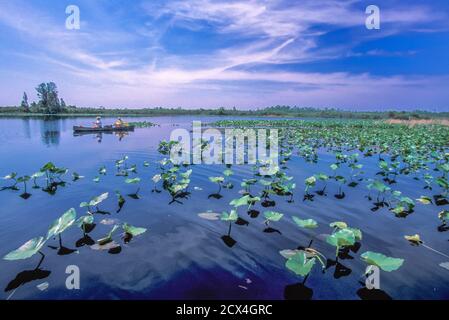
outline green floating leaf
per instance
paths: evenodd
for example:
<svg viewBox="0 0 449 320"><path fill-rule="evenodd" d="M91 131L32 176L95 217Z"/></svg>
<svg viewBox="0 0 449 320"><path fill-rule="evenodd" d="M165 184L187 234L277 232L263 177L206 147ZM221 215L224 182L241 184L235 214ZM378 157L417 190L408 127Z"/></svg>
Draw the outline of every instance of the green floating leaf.
<svg viewBox="0 0 449 320"><path fill-rule="evenodd" d="M449 221L449 210L443 210L438 213L438 218L445 224L448 219Z"/></svg>
<svg viewBox="0 0 449 320"><path fill-rule="evenodd" d="M317 259L313 258L307 258L307 256L305 252L304 251L300 251L289 258L288 259L285 264L288 269L292 271L297 275L304 277L308 275L312 269Z"/></svg>
<svg viewBox="0 0 449 320"><path fill-rule="evenodd" d="M72 180L75 181L79 180L84 178L85 177L80 175L76 172L73 172L72 175Z"/></svg>
<svg viewBox="0 0 449 320"><path fill-rule="evenodd" d="M49 162L45 164L41 169L41 171L51 171L56 169L56 166L51 162Z"/></svg>
<svg viewBox="0 0 449 320"><path fill-rule="evenodd" d="M89 214L89 215L82 216L76 220L76 225L81 228L84 226L82 225L90 225L94 223L94 216Z"/></svg>
<svg viewBox="0 0 449 320"><path fill-rule="evenodd" d="M155 183L158 183L161 179L162 178L161 174L157 174L152 177L152 181Z"/></svg>
<svg viewBox="0 0 449 320"><path fill-rule="evenodd" d="M190 169L185 172L183 173L180 173L180 176L184 179L188 179L191 175L193 171L194 170Z"/></svg>
<svg viewBox="0 0 449 320"><path fill-rule="evenodd" d="M96 206L103 202L104 201L108 198L109 194L108 192L102 194L101 195L94 198L90 201L90 205L92 206Z"/></svg>
<svg viewBox="0 0 449 320"><path fill-rule="evenodd" d="M330 227L340 229L344 229L348 228L348 225L344 222L338 221L336 222L332 222L330 225Z"/></svg>
<svg viewBox="0 0 449 320"><path fill-rule="evenodd" d="M264 215L267 220L276 222L280 220L283 216L284 215L278 212L272 211L266 211L265 210Z"/></svg>
<svg viewBox="0 0 449 320"><path fill-rule="evenodd" d="M316 176L312 176L306 179L305 180L305 184L308 186L314 186L316 184L316 180L318 180L314 177Z"/></svg>
<svg viewBox="0 0 449 320"><path fill-rule="evenodd" d="M242 183L241 184L242 187L248 187L256 183L257 181L257 179L244 179Z"/></svg>
<svg viewBox="0 0 449 320"><path fill-rule="evenodd" d="M441 177L437 179L436 182L439 186L447 190L448 188L449 190L449 183L445 178Z"/></svg>
<svg viewBox="0 0 449 320"><path fill-rule="evenodd" d="M224 181L224 177L218 176L220 177L209 177L209 180L214 183L222 183Z"/></svg>
<svg viewBox="0 0 449 320"><path fill-rule="evenodd" d="M382 193L384 193L392 189L381 182L377 180L368 185L369 190L370 189L374 189Z"/></svg>
<svg viewBox="0 0 449 320"><path fill-rule="evenodd" d="M237 210L231 210L230 213L226 212L223 212L220 219L223 221L228 221L233 222L237 220L238 219L238 215L236 211Z"/></svg>
<svg viewBox="0 0 449 320"><path fill-rule="evenodd" d="M106 167L104 166L102 166L99 170L99 174L102 175L106 175L107 171Z"/></svg>
<svg viewBox="0 0 449 320"><path fill-rule="evenodd" d="M329 180L329 176L327 176L327 175L323 173L320 173L315 175L316 179L323 181L325 181Z"/></svg>
<svg viewBox="0 0 449 320"><path fill-rule="evenodd" d="M32 180L33 179L36 179L41 177L45 175L45 172L39 171L31 175Z"/></svg>
<svg viewBox="0 0 449 320"><path fill-rule="evenodd" d="M119 207L121 207L125 204L126 200L125 199L122 195L117 189L115 192L118 202Z"/></svg>
<svg viewBox="0 0 449 320"><path fill-rule="evenodd" d="M11 261L16 260L20 260L29 258L35 254L42 248L46 241L43 237L38 237L28 241L20 247L4 256L3 259Z"/></svg>
<svg viewBox="0 0 449 320"><path fill-rule="evenodd" d="M170 187L169 186L169 191L170 191L172 195L176 195L175 194L182 191L188 187L188 184L176 184L174 185Z"/></svg>
<svg viewBox="0 0 449 320"><path fill-rule="evenodd" d="M135 184L140 183L141 179L138 177L134 178L129 178L125 180L125 183L130 184Z"/></svg>
<svg viewBox="0 0 449 320"><path fill-rule="evenodd" d="M232 175L233 175L233 171L231 169L227 169L223 171L223 175L224 175L228 177Z"/></svg>
<svg viewBox="0 0 449 320"><path fill-rule="evenodd" d="M80 207L86 207L93 206L97 206L108 198L109 194L107 191L106 193L104 193L99 196L95 197L89 202L82 202L80 205Z"/></svg>
<svg viewBox="0 0 449 320"><path fill-rule="evenodd" d="M425 205L432 204L432 199L430 197L426 196L422 196L419 198L415 200L419 201L422 205L423 204Z"/></svg>
<svg viewBox="0 0 449 320"><path fill-rule="evenodd" d="M10 173L10 174L3 177L2 179L4 180L8 180L15 179L15 178L17 175L17 173L13 172L14 173Z"/></svg>
<svg viewBox="0 0 449 320"><path fill-rule="evenodd" d="M32 178L29 176L21 176L23 177L19 177L17 180L18 183L27 182Z"/></svg>
<svg viewBox="0 0 449 320"><path fill-rule="evenodd" d="M104 245L110 242L112 242L112 237L113 233L120 227L118 225L114 225L114 226L108 234L107 236L98 240L97 241L100 246Z"/></svg>
<svg viewBox="0 0 449 320"><path fill-rule="evenodd" d="M147 230L146 228L136 227L130 225L126 223L124 223L122 227L125 233L127 233L133 236L137 236L142 234L146 232Z"/></svg>
<svg viewBox="0 0 449 320"><path fill-rule="evenodd" d="M272 183L271 181L262 179L258 181L260 182L259 183L264 186L266 187L271 185Z"/></svg>
<svg viewBox="0 0 449 320"><path fill-rule="evenodd" d="M416 235L408 236L404 236L404 238L412 244L415 245L419 245L423 243L419 234L414 234Z"/></svg>
<svg viewBox="0 0 449 320"><path fill-rule="evenodd" d="M400 268L405 260L398 258L394 258L383 255L384 254L369 251L364 253L361 256L364 261L368 264L370 265L374 265L385 271L389 272L394 271Z"/></svg>
<svg viewBox="0 0 449 320"><path fill-rule="evenodd" d="M355 244L356 238L354 232L348 229L342 229L338 231L327 237L326 241L333 246L338 247L351 246Z"/></svg>
<svg viewBox="0 0 449 320"><path fill-rule="evenodd" d="M242 197L237 199L232 200L229 204L235 207L236 208L241 206L248 205L248 201L250 200L250 196L248 195L246 195Z"/></svg>
<svg viewBox="0 0 449 320"><path fill-rule="evenodd" d="M299 252L301 251L296 249L291 250L293 249L284 249L286 250L282 250L279 252L284 258L288 259L292 257Z"/></svg>
<svg viewBox="0 0 449 320"><path fill-rule="evenodd" d="M340 167L336 164L331 164L330 167L334 172L336 170Z"/></svg>
<svg viewBox="0 0 449 320"><path fill-rule="evenodd" d="M311 219L302 220L297 217L293 216L292 218L295 223L300 227L304 228L313 229L318 227L318 223L315 220Z"/></svg>
<svg viewBox="0 0 449 320"><path fill-rule="evenodd" d="M348 230L352 231L354 234L356 240L361 241L362 239L362 233L360 229L354 228L348 228Z"/></svg>
<svg viewBox="0 0 449 320"><path fill-rule="evenodd" d="M63 232L68 228L74 224L76 217L76 212L74 208L71 208L60 217L54 221L52 225L50 227L47 234L47 240L50 238Z"/></svg>

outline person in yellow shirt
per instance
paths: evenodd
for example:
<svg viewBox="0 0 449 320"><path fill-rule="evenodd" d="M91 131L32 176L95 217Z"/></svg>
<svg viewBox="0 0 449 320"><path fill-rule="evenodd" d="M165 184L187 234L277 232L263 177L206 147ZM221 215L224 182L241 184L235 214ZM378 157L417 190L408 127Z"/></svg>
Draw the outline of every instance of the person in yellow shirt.
<svg viewBox="0 0 449 320"><path fill-rule="evenodd" d="M115 127L121 127L125 126L125 124L123 120L119 117L114 124Z"/></svg>

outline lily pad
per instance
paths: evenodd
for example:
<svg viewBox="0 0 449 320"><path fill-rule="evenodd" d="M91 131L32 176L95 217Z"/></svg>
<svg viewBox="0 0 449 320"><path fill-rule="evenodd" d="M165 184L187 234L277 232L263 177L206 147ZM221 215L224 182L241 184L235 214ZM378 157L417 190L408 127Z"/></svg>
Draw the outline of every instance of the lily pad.
<svg viewBox="0 0 449 320"><path fill-rule="evenodd" d="M415 200L419 201L422 205L423 204L425 205L432 204L432 199L430 197L426 196L422 196L419 198Z"/></svg>
<svg viewBox="0 0 449 320"><path fill-rule="evenodd" d="M134 178L129 178L125 180L125 183L130 184L135 184L140 183L141 179L138 177Z"/></svg>
<svg viewBox="0 0 449 320"><path fill-rule="evenodd" d="M415 245L419 245L423 243L423 241L421 239L419 234L414 234L416 235L408 236L404 236L404 238L412 244Z"/></svg>
<svg viewBox="0 0 449 320"><path fill-rule="evenodd" d="M390 272L399 269L402 265L404 261L403 259L389 257L379 253L369 251L362 254L361 257L366 263L370 265L374 265L378 267L384 271Z"/></svg>
<svg viewBox="0 0 449 320"><path fill-rule="evenodd" d="M265 210L264 215L267 220L276 222L280 220L283 216L284 215L278 212L272 211L266 211Z"/></svg>
<svg viewBox="0 0 449 320"><path fill-rule="evenodd" d="M349 227L348 226L345 222L334 222L330 224L330 227L335 228L341 229L345 229Z"/></svg>
<svg viewBox="0 0 449 320"><path fill-rule="evenodd" d="M346 228L349 230L353 232L356 240L359 241L363 240L362 239L362 233L360 229L354 228Z"/></svg>
<svg viewBox="0 0 449 320"><path fill-rule="evenodd" d="M82 227L84 225L88 225L93 224L94 220L94 219L93 215L89 215L91 214L83 216L82 216L76 220L76 223L78 227Z"/></svg>
<svg viewBox="0 0 449 320"><path fill-rule="evenodd" d="M228 213L229 212L223 212L220 219L223 221L228 221L232 222L237 221L238 217L236 210L232 210Z"/></svg>
<svg viewBox="0 0 449 320"><path fill-rule="evenodd" d="M444 223L446 223L447 220L449 220L449 210L443 210L438 213L438 218Z"/></svg>
<svg viewBox="0 0 449 320"><path fill-rule="evenodd" d="M108 198L109 194L107 191L106 193L104 193L99 196L95 197L89 202L82 202L80 205L80 207L86 207L93 206L97 206Z"/></svg>
<svg viewBox="0 0 449 320"><path fill-rule="evenodd" d="M248 201L250 200L250 196L248 195L246 195L242 197L237 199L232 200L229 204L237 208L238 207L246 205L248 205Z"/></svg>
<svg viewBox="0 0 449 320"><path fill-rule="evenodd" d="M348 229L342 229L338 231L327 237L326 242L336 247L338 247L351 246L355 244L356 238L354 232Z"/></svg>
<svg viewBox="0 0 449 320"><path fill-rule="evenodd" d="M304 228L313 229L318 227L318 223L315 220L311 219L302 220L297 217L293 216L292 218L293 220L299 227Z"/></svg>
<svg viewBox="0 0 449 320"><path fill-rule="evenodd" d="M7 175L2 178L4 180L10 180L15 179L15 178L17 175L18 174L14 172L12 173L11 173Z"/></svg>
<svg viewBox="0 0 449 320"><path fill-rule="evenodd" d="M98 240L97 239L97 243L101 246L102 246L108 243L113 241L112 238L113 233L118 229L118 225L114 225L114 226L108 234L107 236Z"/></svg>
<svg viewBox="0 0 449 320"><path fill-rule="evenodd" d="M71 208L65 213L60 217L54 221L52 225L50 227L47 234L47 240L50 238L63 232L68 228L74 224L76 217L76 212L74 208Z"/></svg>
<svg viewBox="0 0 449 320"><path fill-rule="evenodd" d="M209 177L209 180L214 183L222 183L224 181L224 177L218 176L220 177Z"/></svg>
<svg viewBox="0 0 449 320"><path fill-rule="evenodd" d="M133 237L136 236L140 235L146 232L148 230L145 228L132 226L126 223L122 225L122 227L125 233L127 233L133 236Z"/></svg>
<svg viewBox="0 0 449 320"><path fill-rule="evenodd" d="M2 258L5 260L9 260L9 261L26 259L29 258L35 254L42 248L46 241L43 237L38 237L30 240L17 249L9 253Z"/></svg>
<svg viewBox="0 0 449 320"><path fill-rule="evenodd" d="M152 177L152 181L155 183L158 183L161 179L162 178L161 174L157 174Z"/></svg>
<svg viewBox="0 0 449 320"><path fill-rule="evenodd" d="M300 250L294 249L295 250L289 249L284 249L286 250L282 250L279 252L284 258L288 259L292 257L299 252L300 252Z"/></svg>
<svg viewBox="0 0 449 320"><path fill-rule="evenodd" d="M234 172L230 169L227 169L223 171L223 174L228 177L232 175L233 173Z"/></svg>
<svg viewBox="0 0 449 320"><path fill-rule="evenodd" d="M300 251L294 255L289 258L285 264L288 269L292 271L297 275L302 276L304 277L308 275L312 269L317 259L313 258L308 259L305 252L304 251Z"/></svg>
<svg viewBox="0 0 449 320"><path fill-rule="evenodd" d="M309 186L314 186L316 182L316 177L314 176L312 176L306 179L305 180L305 184Z"/></svg>

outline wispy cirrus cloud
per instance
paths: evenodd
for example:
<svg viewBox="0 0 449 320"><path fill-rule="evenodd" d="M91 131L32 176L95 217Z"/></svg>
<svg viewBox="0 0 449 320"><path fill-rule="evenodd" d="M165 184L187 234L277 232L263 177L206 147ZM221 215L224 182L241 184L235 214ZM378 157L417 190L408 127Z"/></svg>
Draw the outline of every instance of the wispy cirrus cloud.
<svg viewBox="0 0 449 320"><path fill-rule="evenodd" d="M409 106L411 102L440 107L448 96L440 86L447 79L445 75L433 75L373 74L368 65L365 71L351 72L352 61L346 62L348 68L338 68L340 61L347 59L418 56L419 50L392 48L388 45L362 50L353 50L357 45L412 31L420 33L419 28L443 33L446 27L444 14L429 5L387 5L382 12L382 29L378 32L368 33L364 26L365 15L363 1L352 0L294 1L227 1L194 0L165 2L144 1L131 10L126 7L113 8L107 21L84 18L81 30L77 32L65 30L62 23L48 9L4 1L0 2L0 30L11 30L22 36L19 41L35 49L32 54L2 46L3 56L13 60L18 58L30 61L34 65L49 65L47 74L34 73L31 79L46 78L67 79L60 84L61 93L75 104L141 107L158 105L194 107L234 106L249 107L261 107L270 104L283 104L371 108L381 102L382 107ZM324 61L333 67L326 70L315 67ZM430 87L440 95L428 101ZM12 103L6 97L0 96L0 103ZM17 91L21 84L16 82L12 87ZM0 82L6 82L6 78L0 74ZM382 99L376 96L379 91L383 92ZM97 10L101 9L102 2L97 2ZM395 97L394 92L402 94Z"/></svg>

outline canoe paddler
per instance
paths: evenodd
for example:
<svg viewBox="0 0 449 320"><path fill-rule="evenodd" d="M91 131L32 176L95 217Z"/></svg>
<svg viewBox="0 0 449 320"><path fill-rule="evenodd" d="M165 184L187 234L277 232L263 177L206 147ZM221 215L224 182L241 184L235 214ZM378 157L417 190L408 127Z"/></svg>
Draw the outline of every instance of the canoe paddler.
<svg viewBox="0 0 449 320"><path fill-rule="evenodd" d="M114 124L115 127L117 128L126 127L128 124L124 122L121 118L122 117L119 117Z"/></svg>
<svg viewBox="0 0 449 320"><path fill-rule="evenodd" d="M94 124L94 127L97 128L102 128L102 123L100 115L99 117L98 115Z"/></svg>

